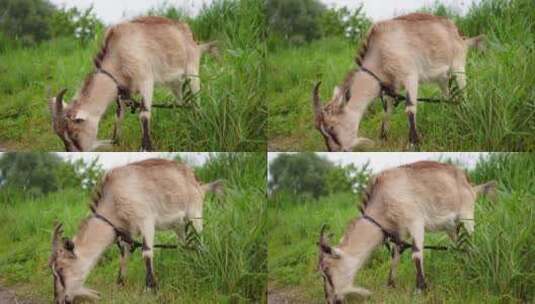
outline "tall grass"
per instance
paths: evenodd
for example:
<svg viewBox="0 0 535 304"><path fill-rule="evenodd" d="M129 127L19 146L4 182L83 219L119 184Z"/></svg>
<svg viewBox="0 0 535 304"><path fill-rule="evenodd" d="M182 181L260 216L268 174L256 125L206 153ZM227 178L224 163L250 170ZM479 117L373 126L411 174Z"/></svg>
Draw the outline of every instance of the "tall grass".
<svg viewBox="0 0 535 304"><path fill-rule="evenodd" d="M181 107L174 109L153 109L152 134L156 149L163 151L258 151L265 150L265 131L267 107L263 93L265 61L265 48L263 40L264 22L261 0L246 1L236 0L218 0L201 11L200 15L190 21L195 35L201 41L217 40L221 53L220 61L206 55L202 62L200 72L202 88L197 107ZM97 37L89 46L80 45L75 39L63 38L43 43L33 48L7 50L0 53L0 120L0 145L16 150L58 151L63 148L61 142L53 132L47 106L48 98L64 87L69 88L68 99L72 96L87 74L93 70L92 60L101 44L101 37ZM141 133L138 116L127 113L122 140L114 149L118 151L139 150ZM115 110L112 104L101 123L99 138L111 138ZM162 88L155 91L154 103L167 103L176 100L169 89Z"/></svg>
<svg viewBox="0 0 535 304"><path fill-rule="evenodd" d="M156 250L154 259L156 276L159 283L159 291L155 293L143 293L145 272L140 252L134 253L129 260L126 287L115 286L115 280L118 269L118 251L113 245L107 250L88 278L87 285L101 292L105 303L264 303L267 271L266 261L265 184L266 156L262 153L242 153L212 156L206 165L198 170L199 179L205 182L224 177L226 190L222 201L211 197L204 203L204 229L200 236L200 244L196 250L181 248L174 250ZM76 189L70 189L31 201L20 201L7 204L0 201L0 269L1 285L14 286L21 295L37 299L52 299L51 277L47 262L50 251L50 236L55 218L64 223L66 236L75 235L78 224L89 212L87 206L90 197ZM173 244L177 242L173 232L157 232L156 243Z"/></svg>
<svg viewBox="0 0 535 304"><path fill-rule="evenodd" d="M475 169L469 172L472 181L477 184L492 180L498 181L497 201L493 202L486 199L479 199L476 204L476 229L471 239L474 249L468 253L450 251L446 252L425 250L425 270L429 288L425 294L414 296L416 271L408 253L404 254L401 259L396 289L385 288L391 259L384 248L378 249L356 278L357 284L368 288L374 293L368 301L375 303L513 303L521 302L530 303L535 299L535 253L533 246L535 231L534 219L535 215L533 177L535 170L535 156L531 154L495 154L479 161ZM337 244L348 222L358 215L358 196L350 193L340 193L316 200L301 201L297 198L282 197L281 201L268 201L268 228L270 232L268 244L268 264L271 293L284 292L296 303L323 303L322 279L316 271L317 263L317 243L321 224L328 224L332 233L331 242ZM426 244L451 245L446 235L426 233ZM351 298L348 303L360 303L357 298Z"/></svg>
<svg viewBox="0 0 535 304"><path fill-rule="evenodd" d="M468 36L483 34L487 35L487 48L484 52L470 51L467 62L467 79L466 100L459 106L444 104L419 104L417 122L419 131L423 134L422 151L535 151L535 87L535 74L531 72L535 62L535 18L532 13L535 9L535 2L528 0L505 1L497 0L483 0L471 8L466 16L454 18L460 29ZM269 56L268 94L269 98L269 127L270 149L297 151L325 149L322 138L313 126L311 99L311 87L318 80L323 80L322 100L329 100L333 87L342 81L347 71L354 67L353 59L358 45L357 41L349 43L339 37L318 41L304 47L279 50ZM379 141L379 128L383 113L377 101L363 120L360 131L363 135L377 140L373 150L397 151L405 149L408 137L407 120L402 107L396 109L393 119L390 139L384 143ZM421 96L436 96L440 94L436 86L425 86L419 91Z"/></svg>

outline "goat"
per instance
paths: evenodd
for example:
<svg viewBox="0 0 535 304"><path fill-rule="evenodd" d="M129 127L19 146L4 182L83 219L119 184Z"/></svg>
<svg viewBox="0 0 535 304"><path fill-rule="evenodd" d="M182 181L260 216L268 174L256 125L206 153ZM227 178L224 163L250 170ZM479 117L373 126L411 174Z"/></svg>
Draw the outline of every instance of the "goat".
<svg viewBox="0 0 535 304"><path fill-rule="evenodd" d="M120 250L120 267L118 282L123 283L126 272L126 263L133 245L130 236L141 235L143 242L143 254L146 270L146 287L150 289L156 287L153 269L153 247L155 230L171 229L175 231L179 239L184 239L185 225L190 222L199 234L203 229L203 199L208 192L222 193L222 181L205 184L199 183L192 169L170 160L156 159L149 159L113 169L105 175L91 206L94 214L81 222L77 235L72 240L62 237L62 225L58 224L54 230L52 240L52 252L49 262L53 274L55 304L71 303L77 298L99 299L99 293L83 286L84 281L106 248L116 240Z"/></svg>
<svg viewBox="0 0 535 304"><path fill-rule="evenodd" d="M408 116L410 130L409 139L411 147L417 147L419 140L416 128L416 114L419 83L433 82L439 84L444 95L448 96L450 75L454 75L460 90L466 87L465 65L468 49L473 46L479 46L482 42L483 36L471 38L463 38L454 23L446 18L420 13L414 13L377 23L372 26L356 60L358 66L363 68L350 71L341 86L335 88L330 102L323 108L319 95L320 82L314 87L312 97L316 128L322 135L329 151L350 151L359 145L374 143L370 139L358 137L358 128L361 120L370 103L384 91L396 94L403 86L407 92L406 112ZM390 116L393 110L392 100L388 99L385 117L382 124L381 136L386 139Z"/></svg>
<svg viewBox="0 0 535 304"><path fill-rule="evenodd" d="M182 101L182 90L184 83L189 83L192 93L196 94L200 89L199 67L202 54L206 52L217 53L215 43L199 44L194 40L192 32L187 24L160 17L141 17L131 21L118 24L106 30L103 47L94 59L95 71L87 76L83 85L69 105L62 103L66 89L62 90L57 96L49 101L49 107L52 115L53 129L64 143L66 151L88 151L117 142L121 132L121 125L124 115L125 103L123 99L131 93L139 93L142 97L139 116L142 132L142 150L152 150L152 143L149 129L154 84L165 84L171 88L178 101ZM113 140L101 141L97 140L99 122L112 100L117 100L118 105Z"/></svg>
<svg viewBox="0 0 535 304"><path fill-rule="evenodd" d="M417 292L426 288L423 265L424 231L446 231L452 239L456 240L456 228L462 224L468 233L472 234L474 230L474 207L478 194L488 194L497 186L494 181L476 186L471 185L465 172L452 165L429 161L422 161L383 171L372 178L363 197L362 210L362 217L352 220L346 229L338 247L331 247L322 228L319 241L319 270L324 279L324 289L327 303L341 303L347 294L355 293L365 296L372 294L367 289L353 286L354 277L371 253L387 237L395 240L393 256L388 282L393 287L404 239L412 238L412 256L417 272Z"/></svg>

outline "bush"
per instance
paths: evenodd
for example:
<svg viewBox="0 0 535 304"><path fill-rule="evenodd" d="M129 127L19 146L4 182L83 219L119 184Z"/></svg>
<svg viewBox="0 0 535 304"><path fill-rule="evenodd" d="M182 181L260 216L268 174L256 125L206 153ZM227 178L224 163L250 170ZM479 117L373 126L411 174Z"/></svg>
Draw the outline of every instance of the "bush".
<svg viewBox="0 0 535 304"><path fill-rule="evenodd" d="M367 18L363 12L363 5L360 5L357 9L351 10L346 7L328 9L322 14L318 21L322 33L322 37L327 37L338 36L347 38L353 42L357 41L366 35L368 29L372 24L371 20Z"/></svg>
<svg viewBox="0 0 535 304"><path fill-rule="evenodd" d="M103 30L104 26L100 20L95 15L93 11L93 5L82 11L75 7L68 9L64 8L55 12L50 19L50 29L52 37L57 37L66 36L75 37L82 42L81 43L85 44L93 40L97 37L97 34Z"/></svg>
<svg viewBox="0 0 535 304"><path fill-rule="evenodd" d="M326 8L322 3L317 0L268 0L266 4L266 13L270 30L290 42L294 44L301 44L305 42L309 42L320 37L321 33L318 21L322 14L325 12Z"/></svg>
<svg viewBox="0 0 535 304"><path fill-rule="evenodd" d="M273 197L277 197L283 200L293 197L296 200L306 200L310 198L318 199L319 197L339 192L353 192L360 191L364 188L371 172L368 163L360 168L351 164L345 167L336 165L327 159L319 156L315 153L298 153L296 154L281 154L270 163L270 180L268 184L269 189Z"/></svg>
<svg viewBox="0 0 535 304"><path fill-rule="evenodd" d="M25 45L30 45L50 38L50 29L48 21L49 17L56 11L54 7L48 0L2 0L0 3L0 12L2 12L0 18L0 32L12 39L16 40Z"/></svg>

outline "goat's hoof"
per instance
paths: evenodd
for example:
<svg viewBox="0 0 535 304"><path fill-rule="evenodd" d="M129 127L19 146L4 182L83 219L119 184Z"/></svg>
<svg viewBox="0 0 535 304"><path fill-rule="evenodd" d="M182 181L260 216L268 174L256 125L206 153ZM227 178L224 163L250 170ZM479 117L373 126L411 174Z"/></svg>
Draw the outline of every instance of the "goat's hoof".
<svg viewBox="0 0 535 304"><path fill-rule="evenodd" d="M420 145L417 143L409 143L408 150L411 152L420 152Z"/></svg>
<svg viewBox="0 0 535 304"><path fill-rule="evenodd" d="M153 293L157 292L158 288L159 287L155 284L154 284L150 286L147 285L145 288L145 292L148 293Z"/></svg>
<svg viewBox="0 0 535 304"><path fill-rule="evenodd" d="M413 293L416 296L418 296L424 293L425 291L425 289L417 288L416 288Z"/></svg>
<svg viewBox="0 0 535 304"><path fill-rule="evenodd" d="M119 277L116 282L117 284L117 285L121 286L125 286L125 280L121 277Z"/></svg>
<svg viewBox="0 0 535 304"><path fill-rule="evenodd" d="M396 288L396 284L393 280L389 280L387 284L387 287L390 288Z"/></svg>

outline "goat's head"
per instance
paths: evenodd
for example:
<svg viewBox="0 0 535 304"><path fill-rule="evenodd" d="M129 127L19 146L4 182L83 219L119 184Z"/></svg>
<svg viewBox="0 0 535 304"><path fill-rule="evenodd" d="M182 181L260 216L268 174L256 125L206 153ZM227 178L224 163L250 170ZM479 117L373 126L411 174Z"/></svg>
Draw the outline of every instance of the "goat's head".
<svg viewBox="0 0 535 304"><path fill-rule="evenodd" d="M62 101L67 89L64 89L55 97L49 100L49 107L52 117L53 129L63 142L65 146L65 150L69 152L80 152L93 150L100 146L106 145L106 143L97 140L98 126L98 118L91 116L87 112L77 109L75 101L69 105Z"/></svg>
<svg viewBox="0 0 535 304"><path fill-rule="evenodd" d="M358 138L355 122L355 114L347 109L346 105L350 98L348 91L345 92L337 86L330 101L324 108L319 95L319 88L322 82L318 82L314 88L312 101L315 117L315 127L319 130L325 141L328 150L332 152L343 151L350 151L359 144L371 143L371 140L364 138Z"/></svg>
<svg viewBox="0 0 535 304"><path fill-rule="evenodd" d="M339 268L341 263L342 257L341 253L337 248L331 247L328 243L328 238L325 234L326 226L324 225L321 229L320 236L318 244L319 248L319 255L318 270L323 278L324 284L324 290L326 302L328 304L337 304L342 303L344 296L339 291L343 284L348 284L343 280L347 281L346 276L343 275Z"/></svg>
<svg viewBox="0 0 535 304"><path fill-rule="evenodd" d="M49 261L49 265L52 271L53 276L54 296L54 304L66 304L73 303L76 298L85 298L91 300L96 300L100 297L96 291L83 287L84 276L82 272L82 268L79 259L76 254L77 250L72 240L62 237L63 233L62 224L56 224L52 237L52 252Z"/></svg>

